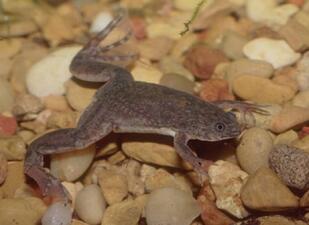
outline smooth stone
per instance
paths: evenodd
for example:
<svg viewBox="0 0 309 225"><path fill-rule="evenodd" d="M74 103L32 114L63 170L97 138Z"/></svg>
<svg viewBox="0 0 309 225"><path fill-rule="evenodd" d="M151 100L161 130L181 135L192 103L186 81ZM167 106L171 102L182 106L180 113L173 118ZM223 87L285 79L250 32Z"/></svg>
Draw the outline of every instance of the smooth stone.
<svg viewBox="0 0 309 225"><path fill-rule="evenodd" d="M0 224L5 225L20 225L18 224L27 225L31 225L38 224L43 214L46 209L46 207L44 203L41 199L33 197L29 197L25 198L12 198L0 199Z"/></svg>
<svg viewBox="0 0 309 225"><path fill-rule="evenodd" d="M300 90L303 91L309 90L309 51L308 51L304 53L302 57L298 62L296 67L298 72L297 76L297 80L298 84Z"/></svg>
<svg viewBox="0 0 309 225"><path fill-rule="evenodd" d="M23 139L17 136L12 136L10 137L4 137L0 138L0 152L4 154L8 161L9 160L23 160L26 152L26 147L24 142Z"/></svg>
<svg viewBox="0 0 309 225"><path fill-rule="evenodd" d="M303 221L295 219L296 218L291 219L290 217L286 217L279 215L275 215L273 216L266 216L255 218L251 218L247 220L240 222L236 223L235 225L253 224L264 225L306 225L307 223Z"/></svg>
<svg viewBox="0 0 309 225"><path fill-rule="evenodd" d="M305 90L307 91L302 91L295 95L292 101L292 103L293 105L305 108L309 108L309 90Z"/></svg>
<svg viewBox="0 0 309 225"><path fill-rule="evenodd" d="M141 59L142 58L149 59L149 60L154 61L158 61L165 56L166 56L171 49L173 45L173 41L169 38L162 36L161 37L149 38L144 40L139 43L138 47ZM157 47L160 46L160 48Z"/></svg>
<svg viewBox="0 0 309 225"><path fill-rule="evenodd" d="M303 150L308 153L309 153L309 135L306 135L306 136L298 140L295 140L292 144L292 146Z"/></svg>
<svg viewBox="0 0 309 225"><path fill-rule="evenodd" d="M4 182L7 176L8 170L8 163L6 158L5 158L4 154L0 153L0 185Z"/></svg>
<svg viewBox="0 0 309 225"><path fill-rule="evenodd" d="M308 189L302 197L301 196L300 203L300 207L309 207L309 191Z"/></svg>
<svg viewBox="0 0 309 225"><path fill-rule="evenodd" d="M208 174L209 172L209 181L214 192L216 196L216 206L221 209L227 212L240 219L247 217L249 213L244 207L241 201L240 196L240 192L241 188L244 184L248 176L248 174L240 169L237 165L225 161L219 160L209 167Z"/></svg>
<svg viewBox="0 0 309 225"><path fill-rule="evenodd" d="M261 168L254 173L254 174L250 176L246 183L243 187L241 191L241 199L245 206L251 209L262 211L283 211L289 209L297 208L299 205L298 198L284 185L280 179L271 169L265 168Z"/></svg>
<svg viewBox="0 0 309 225"><path fill-rule="evenodd" d="M69 70L69 66L73 58L81 48L80 46L74 46L72 47L65 47L51 53L47 56L32 66L26 75L26 84L29 92L34 95L38 97L42 97L50 95L63 95L65 92L65 88L64 83L72 77L71 73Z"/></svg>
<svg viewBox="0 0 309 225"><path fill-rule="evenodd" d="M151 64L148 60L144 59L142 59L141 62L137 62L133 68L132 67L131 73L135 81L139 81L151 83L159 84L160 80L163 75L163 73L158 69L152 65Z"/></svg>
<svg viewBox="0 0 309 225"><path fill-rule="evenodd" d="M100 185L104 198L109 205L112 205L121 202L128 194L128 184L127 177L115 171L109 170L102 170L98 175L98 181Z"/></svg>
<svg viewBox="0 0 309 225"><path fill-rule="evenodd" d="M69 204L68 203L60 202L54 202L56 203L52 203L45 212L41 220L42 225L60 225L58 224L65 225L69 225L71 222L72 216L72 212Z"/></svg>
<svg viewBox="0 0 309 225"><path fill-rule="evenodd" d="M190 11L194 10L199 3L201 1L197 0L193 0L189 1L185 0L175 0L174 3L175 8L179 10Z"/></svg>
<svg viewBox="0 0 309 225"><path fill-rule="evenodd" d="M81 219L87 223L92 225L99 224L101 221L106 207L106 203L104 199L100 189L97 185L93 184L91 185L85 186L83 189L78 192L76 198L75 209L77 214Z"/></svg>
<svg viewBox="0 0 309 225"><path fill-rule="evenodd" d="M191 81L194 81L194 77L189 70L188 70L179 62L173 57L169 56L166 56L161 59L159 63L160 70L165 74L176 74L184 77Z"/></svg>
<svg viewBox="0 0 309 225"><path fill-rule="evenodd" d="M98 13L94 19L93 20L90 27L90 32L97 33L101 31L111 22L113 18L112 15L108 12L103 11L103 12Z"/></svg>
<svg viewBox="0 0 309 225"><path fill-rule="evenodd" d="M40 99L40 98L37 97L32 95L26 94L22 95L19 95L16 99L12 112L14 115L21 116L28 113L33 113L35 114L43 110L44 107Z"/></svg>
<svg viewBox="0 0 309 225"><path fill-rule="evenodd" d="M288 100L292 99L295 94L295 90L291 89L290 87L277 84L268 79L260 77L254 76L240 76L234 80L232 86L233 91L235 94L243 99L248 100L259 103L266 103L281 104L288 101Z"/></svg>
<svg viewBox="0 0 309 225"><path fill-rule="evenodd" d="M236 155L239 163L242 169L244 169L247 173L252 174L256 172L259 168L264 167L268 167L268 160L269 154L273 147L273 141L271 135L265 130L261 128L256 127L246 130L242 136L239 144L236 150Z"/></svg>
<svg viewBox="0 0 309 225"><path fill-rule="evenodd" d="M114 204L108 207L104 213L103 219L101 223L101 225L134 225L138 224L138 222L142 213L147 197L146 195L142 195L134 200L129 200L123 201L119 203Z"/></svg>
<svg viewBox="0 0 309 225"><path fill-rule="evenodd" d="M267 61L265 62L271 63L275 70L276 69L293 64L301 57L301 53L297 53L283 40L278 40L267 38L257 38L250 41L244 46L243 51L246 56L251 59L260 60Z"/></svg>
<svg viewBox="0 0 309 225"><path fill-rule="evenodd" d="M229 31L225 33L220 47L227 57L236 60L244 57L243 50L242 52L243 47L248 41L249 40L245 37L237 33L232 31Z"/></svg>
<svg viewBox="0 0 309 225"><path fill-rule="evenodd" d="M273 143L274 145L283 144L288 144L288 145L297 140L298 139L298 135L296 131L292 130L289 130L276 136Z"/></svg>
<svg viewBox="0 0 309 225"><path fill-rule="evenodd" d="M76 127L77 122L79 114L73 111L57 112L53 111L48 118L46 122L48 128L72 128Z"/></svg>
<svg viewBox="0 0 309 225"><path fill-rule="evenodd" d="M167 87L175 89L181 91L191 94L195 93L194 92L195 83L189 80L183 76L176 74L166 74L161 77L159 84Z"/></svg>
<svg viewBox="0 0 309 225"><path fill-rule="evenodd" d="M13 107L15 99L13 90L9 82L2 78L0 78L0 112L10 112Z"/></svg>
<svg viewBox="0 0 309 225"><path fill-rule="evenodd" d="M46 109L49 109L53 111L69 111L70 109L70 107L67 101L65 96L47 96L42 98L43 103Z"/></svg>
<svg viewBox="0 0 309 225"><path fill-rule="evenodd" d="M198 205L197 201L193 198L191 194L175 188L163 188L155 190L151 193L146 204L145 209L146 220L148 225L188 225L200 214L201 210Z"/></svg>
<svg viewBox="0 0 309 225"><path fill-rule="evenodd" d="M12 162L8 162L7 167L7 176L4 182L0 187L0 192L2 192L2 196L5 198L13 198L15 195L16 190L20 188L25 182L25 177L24 173L23 162L19 161L14 161Z"/></svg>
<svg viewBox="0 0 309 225"><path fill-rule="evenodd" d="M230 100L234 100L235 98L233 94L231 93L228 82L226 80L222 79L211 79L204 81L201 83L200 92L199 94L202 99L206 101L211 101Z"/></svg>
<svg viewBox="0 0 309 225"><path fill-rule="evenodd" d="M17 121L15 117L10 115L8 116L1 114L0 115L0 137L8 137L12 136L16 133L17 127Z"/></svg>
<svg viewBox="0 0 309 225"><path fill-rule="evenodd" d="M95 155L95 145L90 145L90 146L86 148L65 153L57 154L52 155L50 164L51 174L63 181L73 181L77 179L84 174L84 173L88 168L92 162Z"/></svg>
<svg viewBox="0 0 309 225"><path fill-rule="evenodd" d="M71 225L90 225L88 224L87 224L79 220L73 219L72 218Z"/></svg>
<svg viewBox="0 0 309 225"><path fill-rule="evenodd" d="M281 179L286 185L299 189L304 191L309 189L309 153L297 148L286 145L277 145L270 153L269 157L269 161L270 167Z"/></svg>
<svg viewBox="0 0 309 225"><path fill-rule="evenodd" d="M20 51L22 44L22 39L11 38L8 40L1 40L0 43L0 59L2 60L5 58L10 58L14 56Z"/></svg>

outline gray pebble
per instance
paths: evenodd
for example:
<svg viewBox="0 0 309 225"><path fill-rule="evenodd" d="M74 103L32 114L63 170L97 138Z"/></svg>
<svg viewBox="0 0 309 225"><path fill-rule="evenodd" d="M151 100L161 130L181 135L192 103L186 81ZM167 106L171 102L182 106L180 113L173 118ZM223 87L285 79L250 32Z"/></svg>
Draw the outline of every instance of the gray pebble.
<svg viewBox="0 0 309 225"><path fill-rule="evenodd" d="M305 190L309 189L309 154L303 150L293 147L285 145L277 145L271 152L269 156L269 163L271 168L283 181L288 186L296 188L300 190Z"/></svg>

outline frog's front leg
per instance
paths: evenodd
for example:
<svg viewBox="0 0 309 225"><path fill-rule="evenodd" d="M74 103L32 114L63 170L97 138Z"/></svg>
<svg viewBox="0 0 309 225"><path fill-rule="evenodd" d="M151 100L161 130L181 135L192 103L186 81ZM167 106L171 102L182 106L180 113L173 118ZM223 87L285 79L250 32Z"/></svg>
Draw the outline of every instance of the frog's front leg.
<svg viewBox="0 0 309 225"><path fill-rule="evenodd" d="M206 177L208 176L207 172L208 168L212 163L212 162L208 160L204 160L196 156L193 152L188 146L187 144L189 140L188 136L184 133L176 133L175 137L174 138L174 146L176 151L180 156L183 160L191 164L195 172L201 177Z"/></svg>

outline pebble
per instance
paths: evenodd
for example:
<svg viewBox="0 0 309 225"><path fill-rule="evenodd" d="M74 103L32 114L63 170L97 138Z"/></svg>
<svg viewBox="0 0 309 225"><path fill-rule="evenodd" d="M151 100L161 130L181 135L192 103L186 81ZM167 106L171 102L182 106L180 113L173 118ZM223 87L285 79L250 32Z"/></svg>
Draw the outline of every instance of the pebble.
<svg viewBox="0 0 309 225"><path fill-rule="evenodd" d="M14 98L14 93L12 88L8 82L8 81L2 78L0 78L0 112L9 112L13 108L15 97Z"/></svg>
<svg viewBox="0 0 309 225"><path fill-rule="evenodd" d="M183 168L183 162L174 149L171 145L155 142L155 139L153 142L141 141L135 141L129 138L122 143L122 149L127 156L139 161L152 164L171 167L178 168ZM132 138L135 135L131 135Z"/></svg>
<svg viewBox="0 0 309 225"><path fill-rule="evenodd" d="M177 9L185 11L190 11L194 10L199 3L199 1L197 0L188 1L184 0L175 0L174 3L174 7Z"/></svg>
<svg viewBox="0 0 309 225"><path fill-rule="evenodd" d="M309 90L304 91L300 92L299 93L295 95L292 101L292 104L295 106L306 108L309 108Z"/></svg>
<svg viewBox="0 0 309 225"><path fill-rule="evenodd" d="M211 101L230 100L234 100L235 98L231 92L230 94L228 82L226 80L220 79L210 79L206 81L203 81L201 84L200 96L203 100L207 101Z"/></svg>
<svg viewBox="0 0 309 225"><path fill-rule="evenodd" d="M45 108L54 111L69 111L70 109L70 107L67 101L65 96L57 96L53 95L52 97L51 95L49 96L43 97L42 100L43 103Z"/></svg>
<svg viewBox="0 0 309 225"><path fill-rule="evenodd" d="M254 76L244 76L240 76L232 81L232 86L233 92L238 96L243 99L252 101L258 103L266 103L281 104L286 102L292 99L297 92L288 86L281 85L274 82L266 78Z"/></svg>
<svg viewBox="0 0 309 225"><path fill-rule="evenodd" d="M70 206L66 203L60 202L56 202L51 205L48 208L45 212L41 220L42 224L43 225L60 225L58 224L65 225L70 225L72 217L72 214Z"/></svg>
<svg viewBox="0 0 309 225"><path fill-rule="evenodd" d="M24 142L23 139L17 136L12 136L10 137L4 137L0 138L0 153L3 153L7 159L7 160L11 161L16 160L23 160L26 152L26 147Z"/></svg>
<svg viewBox="0 0 309 225"><path fill-rule="evenodd" d="M151 193L152 192L156 190L161 188L165 188L169 187L170 188L175 188L192 194L191 187L188 183L181 179L177 179L177 177L171 174L165 170L163 169L157 169L152 173L145 177L145 185L146 191Z"/></svg>
<svg viewBox="0 0 309 225"><path fill-rule="evenodd" d="M309 135L304 136L303 138L296 140L292 143L291 143L293 147L295 147L303 150L308 153L309 153Z"/></svg>
<svg viewBox="0 0 309 225"><path fill-rule="evenodd" d="M273 145L285 144L289 145L290 144L297 140L298 138L298 133L293 130L289 130L287 131L286 131L276 136L273 143L275 144Z"/></svg>
<svg viewBox="0 0 309 225"><path fill-rule="evenodd" d="M273 142L272 137L269 132L261 128L255 127L249 129L245 131L241 138L240 142L236 150L236 155L239 163L242 169L244 169L247 173L252 174L256 172L259 168L268 166L268 160L269 154L273 147Z"/></svg>
<svg viewBox="0 0 309 225"><path fill-rule="evenodd" d="M72 182L63 181L62 183L61 181L61 183L69 194L71 202L71 207L72 209L75 208L76 200L77 193L83 189L84 187L84 185L80 182L78 181L74 183Z"/></svg>
<svg viewBox="0 0 309 225"><path fill-rule="evenodd" d="M32 95L26 94L22 94L24 95L19 95L16 99L14 106L12 110L12 113L17 116L22 116L29 113L35 114L43 110L44 107L40 99L40 98L37 97Z"/></svg>
<svg viewBox="0 0 309 225"><path fill-rule="evenodd" d="M81 48L80 46L76 46L72 47L65 47L51 53L47 56L32 66L26 75L26 84L28 89L31 94L38 97L42 97L50 95L64 95L65 91L64 83L72 76L69 70L69 66L72 60L72 59Z"/></svg>
<svg viewBox="0 0 309 225"><path fill-rule="evenodd" d="M174 40L180 39L181 35L180 37L179 31L183 29L182 24L178 23L176 25L164 22L165 21L153 21L152 23L148 24L147 23L146 31L148 35L149 38L159 37L162 36L167 37ZM177 21L175 17L173 21Z"/></svg>
<svg viewBox="0 0 309 225"><path fill-rule="evenodd" d="M137 224L139 220L144 207L147 196L145 195L144 195L139 197L134 200L128 200L117 203L110 206L105 210L103 218L101 225L135 225Z"/></svg>
<svg viewBox="0 0 309 225"><path fill-rule="evenodd" d="M309 207L309 191L308 189L302 197L301 196L300 203L300 207Z"/></svg>
<svg viewBox="0 0 309 225"><path fill-rule="evenodd" d="M174 188L162 188L156 190L150 194L145 209L146 220L148 225L190 225L193 220L199 215L201 211L196 200L195 200L190 193L182 191L178 189Z"/></svg>
<svg viewBox="0 0 309 225"><path fill-rule="evenodd" d="M31 225L38 224L40 220L41 217L46 209L46 207L42 200L38 198L32 197L28 197L26 198L12 198L0 199L0 224L7 225L20 225L18 224L27 225Z"/></svg>
<svg viewBox="0 0 309 225"><path fill-rule="evenodd" d="M270 152L269 159L270 166L287 186L296 188L300 190L309 190L309 153L297 148L284 145L278 145Z"/></svg>
<svg viewBox="0 0 309 225"><path fill-rule="evenodd" d="M11 38L8 40L1 40L0 43L0 57L1 59L10 58L16 55L21 49L22 43L22 39L15 38Z"/></svg>
<svg viewBox="0 0 309 225"><path fill-rule="evenodd" d="M5 158L4 154L0 153L0 185L4 182L7 176L8 170L8 163L6 157Z"/></svg>
<svg viewBox="0 0 309 225"><path fill-rule="evenodd" d="M7 58L0 58L1 59L0 64L1 71L0 72L0 79L4 79L6 80L10 77L10 73L12 69L13 63L13 59Z"/></svg>
<svg viewBox="0 0 309 225"><path fill-rule="evenodd" d="M307 223L297 219L292 219L288 217L285 217L281 215L275 215L271 216L266 216L255 218L251 218L247 220L234 224L236 225L253 224L264 225L306 225Z"/></svg>
<svg viewBox="0 0 309 225"><path fill-rule="evenodd" d="M234 60L239 59L244 57L243 51L242 50L244 46L248 41L249 40L245 37L237 33L232 31L229 31L225 33L220 47L227 57Z"/></svg>
<svg viewBox="0 0 309 225"><path fill-rule="evenodd" d="M147 37L146 28L145 20L141 17L137 16L132 16L130 19L131 25L132 23L132 28L134 36L137 40L141 40Z"/></svg>
<svg viewBox="0 0 309 225"><path fill-rule="evenodd" d="M189 70L188 70L179 62L175 58L170 56L166 56L161 59L159 63L160 70L165 74L176 74L184 77L188 79L186 80L194 81L194 77Z"/></svg>
<svg viewBox="0 0 309 225"><path fill-rule="evenodd" d="M149 61L145 59L142 59L138 62L134 64L136 65L132 68L131 73L135 81L139 81L151 83L159 84L160 80L163 75L163 73L149 62Z"/></svg>
<svg viewBox="0 0 309 225"><path fill-rule="evenodd" d="M48 117L47 122L47 127L50 128L72 128L76 127L76 121L77 123L78 114L75 112L71 111L68 111L64 112L52 112L50 116Z"/></svg>
<svg viewBox="0 0 309 225"><path fill-rule="evenodd" d="M309 69L309 51L307 51L298 62L296 67L298 71L297 78L298 85L300 90L303 91L309 90L309 77L308 73Z"/></svg>
<svg viewBox="0 0 309 225"><path fill-rule="evenodd" d="M90 165L91 164L95 154L95 147L94 145L90 145L89 147L79 150L58 154L56 154L52 155L50 164L51 174L63 181L73 181L77 179L81 176L83 175Z"/></svg>
<svg viewBox="0 0 309 225"><path fill-rule="evenodd" d="M241 201L240 196L240 192L241 188L244 184L248 176L248 174L240 169L237 165L225 161L219 160L209 167L208 174L209 172L209 181L214 192L216 196L216 206L221 209L227 212L240 219L246 217L250 214L244 207Z"/></svg>
<svg viewBox="0 0 309 225"><path fill-rule="evenodd" d="M108 12L103 11L103 12L98 13L94 19L93 20L90 27L90 32L95 33L97 33L104 29L112 20L113 19L112 15Z"/></svg>
<svg viewBox="0 0 309 225"><path fill-rule="evenodd" d="M194 82L189 80L185 77L180 75L171 73L172 74L166 74L162 76L159 82L159 84L167 87L175 89L181 91L191 94L195 93L194 92L195 83Z"/></svg>
<svg viewBox="0 0 309 225"><path fill-rule="evenodd" d="M0 26L0 36L5 38L16 37L20 37L31 34L37 31L38 29L38 27L33 20L34 19L28 18L28 19L24 17L17 19L16 20L9 23L10 27L10 29L7 29L7 25L6 23L2 23Z"/></svg>
<svg viewBox="0 0 309 225"><path fill-rule="evenodd" d="M198 78L205 79L209 79L213 73L215 68L217 64L228 61L227 57L224 54L224 53L219 50L210 48L205 45L197 45L189 50L186 54L184 62L185 69L186 68L192 72L192 74Z"/></svg>
<svg viewBox="0 0 309 225"><path fill-rule="evenodd" d="M249 18L256 22L259 22L267 25L274 29L275 29L283 25L287 22L290 17L298 11L298 7L293 4L286 4L278 5L278 2L275 0L266 0L262 1L256 0L248 0L246 6L246 11Z"/></svg>
<svg viewBox="0 0 309 225"><path fill-rule="evenodd" d="M180 39L176 40L173 48L170 53L171 57L179 62L182 62L183 60L183 56L198 40L197 36L191 33L187 33L187 34L183 36Z"/></svg>
<svg viewBox="0 0 309 225"><path fill-rule="evenodd" d="M146 39L141 41L138 46L140 57L151 60L152 61L158 61L165 56L166 56L171 49L173 45L173 40L169 38L163 36L159 37L158 37Z"/></svg>
<svg viewBox="0 0 309 225"><path fill-rule="evenodd" d="M126 176L121 174L118 172L110 170L103 170L98 173L98 181L102 191L104 198L109 205L112 205L121 202L128 194L128 181Z"/></svg>
<svg viewBox="0 0 309 225"><path fill-rule="evenodd" d="M79 220L73 219L72 218L71 225L90 225L88 224L87 224Z"/></svg>
<svg viewBox="0 0 309 225"><path fill-rule="evenodd" d="M285 67L276 71L273 78L272 79L273 82L277 84L290 87L293 91L297 92L299 88L298 89L298 84L296 80L297 74L297 70L293 67Z"/></svg>
<svg viewBox="0 0 309 225"><path fill-rule="evenodd" d="M0 136L5 137L14 135L17 129L17 122L15 117L10 116L6 116L2 114L0 114Z"/></svg>
<svg viewBox="0 0 309 225"><path fill-rule="evenodd" d="M8 162L7 167L7 174L6 178L4 182L0 187L0 192L2 192L2 196L5 198L13 198L15 195L16 190L20 188L25 182L25 177L24 173L23 162L19 161L15 161L11 162Z"/></svg>
<svg viewBox="0 0 309 225"><path fill-rule="evenodd" d="M99 224L101 221L106 207L106 203L104 199L100 189L97 185L93 184L91 185L85 186L82 190L77 193L76 200L75 209L78 216L84 221L89 224Z"/></svg>
<svg viewBox="0 0 309 225"><path fill-rule="evenodd" d="M242 188L241 193L241 197L243 204L247 207L251 209L262 211L282 211L291 208L297 208L299 203L298 202L298 198L285 186L277 175L270 169L266 168L259 168L254 174L250 176L246 183Z"/></svg>
<svg viewBox="0 0 309 225"><path fill-rule="evenodd" d="M265 61L271 64L276 69L293 64L300 58L301 54L296 52L283 40L276 40L268 38L262 38L257 38L250 41L244 46L243 51L246 56L250 59L261 60Z"/></svg>

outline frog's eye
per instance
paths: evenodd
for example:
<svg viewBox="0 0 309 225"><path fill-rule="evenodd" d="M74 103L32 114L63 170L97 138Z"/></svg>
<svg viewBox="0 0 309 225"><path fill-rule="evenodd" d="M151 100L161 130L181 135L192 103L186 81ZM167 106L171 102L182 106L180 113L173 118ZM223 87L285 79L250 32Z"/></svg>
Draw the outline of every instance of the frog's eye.
<svg viewBox="0 0 309 225"><path fill-rule="evenodd" d="M215 128L217 132L223 132L225 129L225 124L218 122L220 123L216 123L215 126Z"/></svg>

